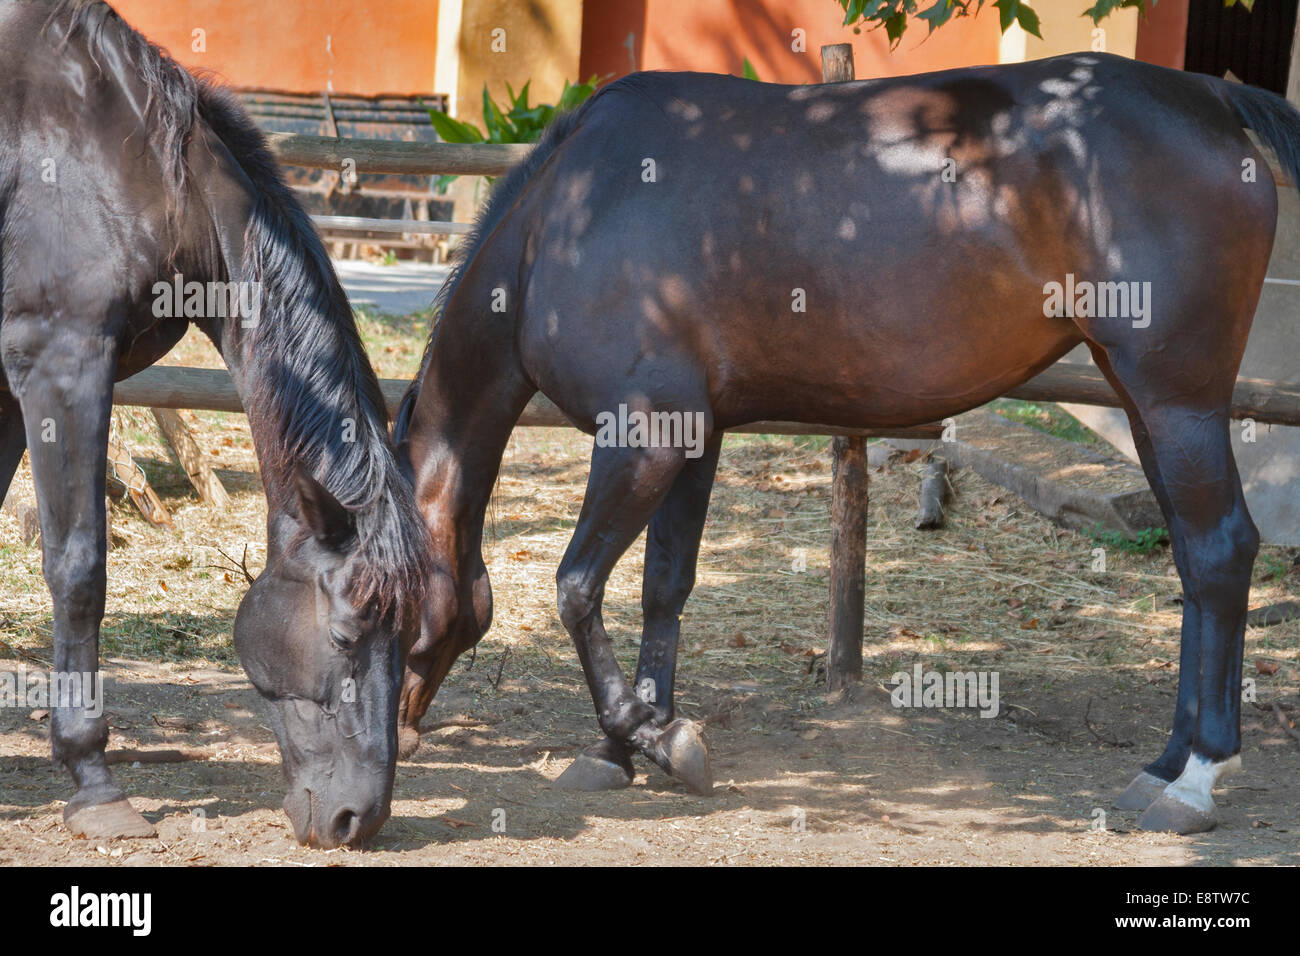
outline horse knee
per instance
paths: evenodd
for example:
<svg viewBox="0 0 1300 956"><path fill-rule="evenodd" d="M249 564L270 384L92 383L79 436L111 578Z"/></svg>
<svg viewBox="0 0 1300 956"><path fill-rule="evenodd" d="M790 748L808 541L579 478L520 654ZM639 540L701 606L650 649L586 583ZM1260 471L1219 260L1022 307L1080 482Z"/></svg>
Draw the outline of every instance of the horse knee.
<svg viewBox="0 0 1300 956"><path fill-rule="evenodd" d="M557 604L562 623L571 632L592 613L596 606L597 590L579 573L562 569L557 574Z"/></svg>
<svg viewBox="0 0 1300 956"><path fill-rule="evenodd" d="M71 537L59 546L46 544L43 559L43 572L57 611L61 610L73 623L97 623L102 616L106 584L106 564L104 540L96 535L79 535Z"/></svg>

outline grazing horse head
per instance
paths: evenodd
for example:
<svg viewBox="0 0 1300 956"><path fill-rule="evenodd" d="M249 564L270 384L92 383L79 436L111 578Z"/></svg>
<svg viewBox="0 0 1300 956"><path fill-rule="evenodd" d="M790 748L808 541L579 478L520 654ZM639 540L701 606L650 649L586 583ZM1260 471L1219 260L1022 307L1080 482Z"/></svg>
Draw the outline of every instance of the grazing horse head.
<svg viewBox="0 0 1300 956"><path fill-rule="evenodd" d="M103 457L114 382L154 362L196 322L223 353L248 416L268 502L266 566L240 604L233 637L244 668L269 705L290 792L283 803L300 842L329 847L364 843L387 820L396 761L397 693L429 571L428 537L390 441L382 394L356 331L350 306L309 218L284 183L264 139L231 95L188 74L97 0L0 5L0 186L0 288L4 288L4 376L0 382L0 486L25 419L41 505L46 577L54 597L56 659L63 670L94 671L104 592ZM102 716L63 706L51 716L53 750L78 785L64 817L76 832L119 835L151 829L127 803L103 756L108 730ZM212 285L254 289L252 310L238 314ZM43 447L32 427L48 415L60 417L62 442ZM52 162L58 183L38 176ZM163 301L174 282L178 293L168 309ZM190 283L208 288L193 301Z"/></svg>
<svg viewBox="0 0 1300 956"><path fill-rule="evenodd" d="M283 804L300 842L328 847L357 844L376 832L388 818L396 757L395 723L397 683L410 641L412 615L357 596L367 573L367 552L358 539L358 517L303 468L294 471L299 517L281 516L271 533L285 544L280 560L257 577L240 606L234 628L235 644L245 670L269 706L270 719L278 740L289 790Z"/></svg>

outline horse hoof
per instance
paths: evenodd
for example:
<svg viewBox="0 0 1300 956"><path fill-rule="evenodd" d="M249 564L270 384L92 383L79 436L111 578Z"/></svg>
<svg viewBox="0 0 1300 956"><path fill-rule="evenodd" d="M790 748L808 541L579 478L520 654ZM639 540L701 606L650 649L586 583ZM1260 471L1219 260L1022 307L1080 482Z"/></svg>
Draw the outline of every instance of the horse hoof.
<svg viewBox="0 0 1300 956"><path fill-rule="evenodd" d="M1137 821L1137 826L1144 830L1158 832L1171 832L1184 835L1210 831L1217 825L1217 819L1212 802L1208 809L1196 807L1170 794L1166 791L1150 805Z"/></svg>
<svg viewBox="0 0 1300 956"><path fill-rule="evenodd" d="M632 783L633 775L617 763L583 752L563 772L553 785L557 789L577 791L600 791L626 788Z"/></svg>
<svg viewBox="0 0 1300 956"><path fill-rule="evenodd" d="M109 803L85 806L74 810L70 813L65 810L64 819L65 825L74 836L88 839L147 838L156 836L156 829L133 808L126 799L120 799Z"/></svg>
<svg viewBox="0 0 1300 956"><path fill-rule="evenodd" d="M663 759L657 762L669 773L698 795L710 795L713 788L713 782L707 745L700 725L685 719L678 719L671 722L664 730L656 746Z"/></svg>
<svg viewBox="0 0 1300 956"><path fill-rule="evenodd" d="M398 759L403 760L408 759L418 751L420 744L420 737L417 729L409 727L400 727L398 741Z"/></svg>
<svg viewBox="0 0 1300 956"><path fill-rule="evenodd" d="M1142 771L1132 781L1115 802L1115 808L1124 811L1143 811L1153 804L1161 795L1170 782L1162 779L1146 771Z"/></svg>

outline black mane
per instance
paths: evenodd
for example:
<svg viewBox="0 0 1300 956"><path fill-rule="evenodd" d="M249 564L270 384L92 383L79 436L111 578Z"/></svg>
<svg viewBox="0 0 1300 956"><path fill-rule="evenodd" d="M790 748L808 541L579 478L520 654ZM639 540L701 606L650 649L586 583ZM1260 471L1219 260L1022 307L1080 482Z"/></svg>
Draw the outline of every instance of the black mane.
<svg viewBox="0 0 1300 956"><path fill-rule="evenodd" d="M250 329L233 322L222 338L235 344L249 387L243 397L259 452L268 498L296 509L292 468L301 465L356 515L360 568L353 598L359 603L376 601L386 613L421 593L428 579L430 562L427 532L388 439L388 424L382 394L357 332L348 300L308 215L292 196L262 135L229 91L194 77L132 29L103 0L61 0L50 22L67 13L65 43L81 32L92 56L111 35L134 61L148 91L147 134L159 153L171 210L183 211L189 189L186 150L200 122L218 136L254 186L254 204L245 230L243 263L225 263L231 278L260 282L260 317Z"/></svg>

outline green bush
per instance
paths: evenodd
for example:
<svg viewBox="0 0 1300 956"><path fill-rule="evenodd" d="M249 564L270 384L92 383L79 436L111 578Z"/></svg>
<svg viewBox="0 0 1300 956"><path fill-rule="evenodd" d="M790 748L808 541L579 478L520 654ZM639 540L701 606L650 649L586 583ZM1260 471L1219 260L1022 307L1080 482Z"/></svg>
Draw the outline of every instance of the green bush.
<svg viewBox="0 0 1300 956"><path fill-rule="evenodd" d="M517 94L507 82L508 102L499 106L490 95L486 85L483 90L483 112L485 129L481 130L471 124L454 119L443 112L426 107L436 132L444 142L462 144L492 143L497 144L525 144L537 142L545 128L557 114L574 109L592 95L603 78L593 75L586 83L570 84L567 80L557 104L529 106L529 80ZM453 175L438 176L435 186L441 195L449 185L457 177Z"/></svg>

